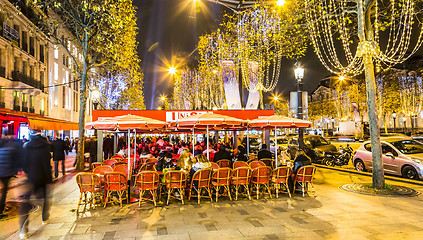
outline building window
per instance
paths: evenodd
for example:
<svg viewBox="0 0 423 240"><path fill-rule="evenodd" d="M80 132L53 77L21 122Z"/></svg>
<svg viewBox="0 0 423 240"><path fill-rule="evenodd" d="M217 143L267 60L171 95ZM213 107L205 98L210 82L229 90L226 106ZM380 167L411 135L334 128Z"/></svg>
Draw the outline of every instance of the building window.
<svg viewBox="0 0 423 240"><path fill-rule="evenodd" d="M29 107L32 109L34 109L34 96L32 95L30 95L29 100Z"/></svg>
<svg viewBox="0 0 423 240"><path fill-rule="evenodd" d="M64 86L62 86L62 91L63 89L62 94L63 92L62 101L62 108L66 108L66 87Z"/></svg>
<svg viewBox="0 0 423 240"><path fill-rule="evenodd" d="M26 108L27 106L27 95L28 94L24 93L22 95L22 107Z"/></svg>
<svg viewBox="0 0 423 240"><path fill-rule="evenodd" d="M5 96L5 90L3 86L1 86L0 89L0 103L4 103L2 104L4 105ZM3 109L4 107L3 105Z"/></svg>
<svg viewBox="0 0 423 240"><path fill-rule="evenodd" d="M39 49L40 53L40 56L39 57L41 62L45 63L44 54L44 45L40 44L40 51Z"/></svg>
<svg viewBox="0 0 423 240"><path fill-rule="evenodd" d="M56 80L57 82L59 73L58 70L58 65L55 61L54 66L54 80Z"/></svg>
<svg viewBox="0 0 423 240"><path fill-rule="evenodd" d="M59 58L59 54L58 47L57 45L54 45L54 58L57 59Z"/></svg>
<svg viewBox="0 0 423 240"><path fill-rule="evenodd" d="M25 61L23 61L22 66L22 73L26 75L27 73L27 62Z"/></svg>
<svg viewBox="0 0 423 240"><path fill-rule="evenodd" d="M14 71L19 71L18 66L18 58L16 57L14 57Z"/></svg>
<svg viewBox="0 0 423 240"><path fill-rule="evenodd" d="M14 106L19 106L20 98L20 92L16 91L14 91Z"/></svg>
<svg viewBox="0 0 423 240"><path fill-rule="evenodd" d="M42 97L40 100L40 114L43 115L45 114L44 109L44 100Z"/></svg>

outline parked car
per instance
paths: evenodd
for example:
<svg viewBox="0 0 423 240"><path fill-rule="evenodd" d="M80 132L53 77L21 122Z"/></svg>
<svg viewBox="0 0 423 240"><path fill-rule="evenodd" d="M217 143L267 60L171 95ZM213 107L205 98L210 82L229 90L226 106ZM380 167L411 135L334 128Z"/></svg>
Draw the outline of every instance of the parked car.
<svg viewBox="0 0 423 240"><path fill-rule="evenodd" d="M277 141L278 147L279 149L283 149L287 147L288 142L288 138L287 138L283 136L281 137L277 137ZM270 150L273 154L275 151L275 145L274 138L272 139L271 137L270 142Z"/></svg>
<svg viewBox="0 0 423 240"><path fill-rule="evenodd" d="M304 150L307 156L311 158L312 162L317 163L321 163L324 158L329 157L333 157L338 154L335 146L321 136L317 135L307 135L303 137L304 145ZM294 159L297 151L299 147L297 137L290 140L287 146L287 155L290 159Z"/></svg>
<svg viewBox="0 0 423 240"><path fill-rule="evenodd" d="M381 138L383 167L385 173L401 176L411 179L423 179L423 144L408 137L387 137L385 138ZM368 141L359 147L355 153L353 159L353 163L357 171L366 171L372 169L372 164L371 143Z"/></svg>

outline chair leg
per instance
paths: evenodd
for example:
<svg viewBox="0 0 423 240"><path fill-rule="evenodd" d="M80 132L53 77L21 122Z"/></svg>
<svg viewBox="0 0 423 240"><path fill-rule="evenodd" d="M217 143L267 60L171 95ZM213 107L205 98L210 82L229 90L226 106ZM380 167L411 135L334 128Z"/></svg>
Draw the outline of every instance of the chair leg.
<svg viewBox="0 0 423 240"><path fill-rule="evenodd" d="M213 203L212 198L211 192L209 187L206 187L206 189L209 195L211 203L212 201Z"/></svg>
<svg viewBox="0 0 423 240"><path fill-rule="evenodd" d="M184 189L177 189L180 191L180 195L183 206L184 204L184 191L185 193Z"/></svg>
<svg viewBox="0 0 423 240"><path fill-rule="evenodd" d="M312 188L313 193L316 197L314 186L310 181L310 185Z"/></svg>
<svg viewBox="0 0 423 240"><path fill-rule="evenodd" d="M168 193L167 202L167 206L169 203L170 195L171 193L171 189L168 189Z"/></svg>
<svg viewBox="0 0 423 240"><path fill-rule="evenodd" d="M230 187L228 186L224 186L224 190L225 188L227 192L230 199L230 201L232 201L231 192L230 191Z"/></svg>
<svg viewBox="0 0 423 240"><path fill-rule="evenodd" d="M198 189L197 190L198 205L199 203L200 205L201 193L202 188L200 188Z"/></svg>
<svg viewBox="0 0 423 240"><path fill-rule="evenodd" d="M278 192L280 184L279 183L275 183L274 185L276 190L276 198L278 198Z"/></svg>
<svg viewBox="0 0 423 240"><path fill-rule="evenodd" d="M152 195L154 205L156 208L156 194L157 190L150 190L150 191Z"/></svg>
<svg viewBox="0 0 423 240"><path fill-rule="evenodd" d="M120 207L122 208L122 192L121 191L117 191L119 198Z"/></svg>
<svg viewBox="0 0 423 240"><path fill-rule="evenodd" d="M247 190L247 195L248 193L249 200L251 200L251 195L249 190L249 186L248 185L244 185L244 186Z"/></svg>
<svg viewBox="0 0 423 240"><path fill-rule="evenodd" d="M259 199L259 186L261 185L257 184L256 185L256 189L257 197L255 198Z"/></svg>
<svg viewBox="0 0 423 240"><path fill-rule="evenodd" d="M95 205L96 201L95 197L96 197L94 193L92 191L91 193L92 199L92 203L93 209L95 209Z"/></svg>
<svg viewBox="0 0 423 240"><path fill-rule="evenodd" d="M236 192L236 196L235 200L237 201L238 199L238 195L239 185L237 185L235 186Z"/></svg>
<svg viewBox="0 0 423 240"><path fill-rule="evenodd" d="M215 188L216 194L216 202L218 202L218 197L219 193L218 195L219 187L220 186L216 186Z"/></svg>
<svg viewBox="0 0 423 240"><path fill-rule="evenodd" d="M288 193L290 198L292 197L290 191L289 187L287 183L284 183L284 185Z"/></svg>
<svg viewBox="0 0 423 240"><path fill-rule="evenodd" d="M81 192L77 207L77 213L79 211L79 207L81 203L83 197L83 193Z"/></svg>
<svg viewBox="0 0 423 240"><path fill-rule="evenodd" d="M189 189L189 194L188 199L190 202L191 198L192 192L192 187L191 185Z"/></svg>
<svg viewBox="0 0 423 240"><path fill-rule="evenodd" d="M109 198L110 191L106 191L106 197L104 207L105 208L108 202Z"/></svg>
<svg viewBox="0 0 423 240"><path fill-rule="evenodd" d="M270 190L269 185L269 184L264 184L266 189L267 189L268 194L271 199L272 197Z"/></svg>
<svg viewBox="0 0 423 240"><path fill-rule="evenodd" d="M302 193L303 199L305 197L304 190L304 184L305 183L301 184L302 189Z"/></svg>

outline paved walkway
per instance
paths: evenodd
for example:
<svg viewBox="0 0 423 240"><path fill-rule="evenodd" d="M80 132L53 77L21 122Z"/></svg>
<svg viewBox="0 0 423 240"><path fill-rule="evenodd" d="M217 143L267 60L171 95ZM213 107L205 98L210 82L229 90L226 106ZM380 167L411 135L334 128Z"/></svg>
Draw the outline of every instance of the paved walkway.
<svg viewBox="0 0 423 240"><path fill-rule="evenodd" d="M242 199L233 202L223 198L217 203L211 203L205 200L199 205L194 200L184 205L173 200L169 206L153 207L152 203L145 203L139 208L137 203L124 205L123 209L117 206L99 207L93 210L77 214L75 210L79 196L79 192L74 178L71 174L53 185L53 204L51 212L51 220L48 225L41 226L40 210L30 216L30 238L35 239L242 239L385 239L421 239L423 235L423 195L407 198L395 197L375 197L347 192L338 188L343 184L361 182L371 182L371 177L325 169L318 169L316 180L317 196L308 196L304 198L297 194L290 198L282 193L279 198L252 200ZM18 223L17 219L0 222L0 239L18 239ZM394 184L407 186L423 193L423 187L404 183L390 182ZM15 193L10 196L12 201Z"/></svg>

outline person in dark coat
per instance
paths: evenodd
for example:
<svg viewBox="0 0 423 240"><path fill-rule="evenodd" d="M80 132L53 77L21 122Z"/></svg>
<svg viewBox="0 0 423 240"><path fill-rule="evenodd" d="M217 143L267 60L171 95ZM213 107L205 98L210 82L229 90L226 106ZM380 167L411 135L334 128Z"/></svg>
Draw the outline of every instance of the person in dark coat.
<svg viewBox="0 0 423 240"><path fill-rule="evenodd" d="M168 152L166 152L165 155L158 160L156 169L158 170L156 171L163 171L163 169L170 169L175 167L175 166L172 161L172 153Z"/></svg>
<svg viewBox="0 0 423 240"><path fill-rule="evenodd" d="M237 147L238 151L237 161L242 161L247 162L248 160L246 156L246 151L244 147L245 146L240 145Z"/></svg>
<svg viewBox="0 0 423 240"><path fill-rule="evenodd" d="M19 210L20 218L20 239L27 238L29 219L29 212L32 208L30 201L30 195L41 196L44 201L42 209L42 220L43 225L46 224L50 216L49 214L50 210L50 202L48 198L48 190L47 185L52 182L52 176L50 160L51 156L50 151L51 147L46 138L37 133L32 135L30 141L23 145L22 158L21 158L23 169L26 174L28 183L28 188L22 197L23 201L20 206Z"/></svg>
<svg viewBox="0 0 423 240"><path fill-rule="evenodd" d="M231 154L228 150L227 152L225 145L221 144L219 147L219 151L214 154L213 162L216 162L220 160L225 159L231 160Z"/></svg>
<svg viewBox="0 0 423 240"><path fill-rule="evenodd" d="M55 140L51 142L52 150L53 154L54 168L54 177L57 178L58 178L59 172L59 163L61 163L62 173L63 176L65 176L65 156L66 142L59 138L56 138Z"/></svg>
<svg viewBox="0 0 423 240"><path fill-rule="evenodd" d="M293 193L294 189L294 180L299 169L304 166L311 165L311 159L306 155L304 151L300 149L300 150L297 151L296 156L294 162L293 170L293 174L291 176L288 180L288 184L289 188ZM301 189L301 187L298 182L297 185L297 189Z"/></svg>
<svg viewBox="0 0 423 240"><path fill-rule="evenodd" d="M90 139L89 146L90 160L89 165L89 169L91 169L91 167L92 163L97 161L97 139L94 137L93 137Z"/></svg>
<svg viewBox="0 0 423 240"><path fill-rule="evenodd" d="M261 149L258 153L257 158L258 156L258 160L265 159L272 159L273 155L268 149L267 151L267 146L266 144L262 144Z"/></svg>
<svg viewBox="0 0 423 240"><path fill-rule="evenodd" d="M113 142L112 137L111 139L109 135L107 135L106 138L104 138L103 144L104 158L107 159L111 157L112 156L113 148Z"/></svg>
<svg viewBox="0 0 423 240"><path fill-rule="evenodd" d="M68 137L66 137L65 142L65 151L66 155L68 155L70 150L71 150L71 143Z"/></svg>
<svg viewBox="0 0 423 240"><path fill-rule="evenodd" d="M10 179L17 174L20 149L19 149L17 144L13 142L13 140L7 137L0 139L0 180L2 184L1 194L0 201L0 219L6 215L3 212L5 208L5 203Z"/></svg>

